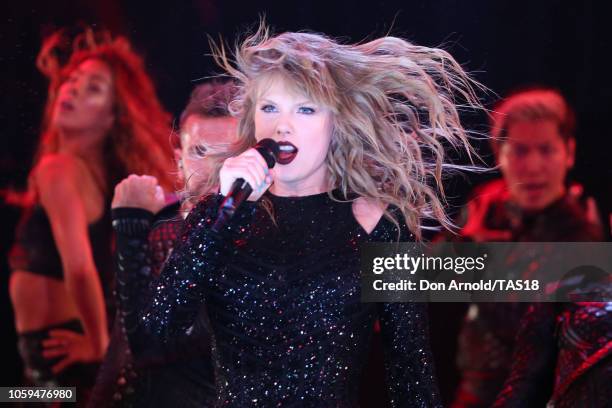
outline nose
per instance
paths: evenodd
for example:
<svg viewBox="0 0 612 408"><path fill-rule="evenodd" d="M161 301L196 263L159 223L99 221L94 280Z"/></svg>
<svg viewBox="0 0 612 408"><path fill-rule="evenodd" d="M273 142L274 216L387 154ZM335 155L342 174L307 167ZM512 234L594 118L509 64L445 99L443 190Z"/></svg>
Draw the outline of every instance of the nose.
<svg viewBox="0 0 612 408"><path fill-rule="evenodd" d="M525 170L529 173L541 173L544 169L546 162L545 158L540 154L536 151L531 151L525 159L524 166Z"/></svg>
<svg viewBox="0 0 612 408"><path fill-rule="evenodd" d="M278 137L283 138L291 134L292 130L290 124L285 120L281 120L277 123L276 128L276 132L275 132Z"/></svg>
<svg viewBox="0 0 612 408"><path fill-rule="evenodd" d="M276 131L276 135L280 137L283 137L288 135L289 133L290 135L290 131L286 128L277 127Z"/></svg>
<svg viewBox="0 0 612 408"><path fill-rule="evenodd" d="M60 93L68 94L68 95L72 96L76 96L78 93L78 89L79 85L76 80L72 82L68 81L61 86Z"/></svg>

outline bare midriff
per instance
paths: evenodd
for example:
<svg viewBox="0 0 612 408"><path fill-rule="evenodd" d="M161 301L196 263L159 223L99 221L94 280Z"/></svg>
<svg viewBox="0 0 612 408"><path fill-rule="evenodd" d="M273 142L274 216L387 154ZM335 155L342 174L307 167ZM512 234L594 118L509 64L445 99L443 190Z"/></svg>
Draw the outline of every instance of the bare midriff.
<svg viewBox="0 0 612 408"><path fill-rule="evenodd" d="M20 333L43 329L50 326L79 318L78 310L67 290L65 281L56 279L22 270L18 270L11 273L9 288L10 295L14 311L16 331Z"/></svg>

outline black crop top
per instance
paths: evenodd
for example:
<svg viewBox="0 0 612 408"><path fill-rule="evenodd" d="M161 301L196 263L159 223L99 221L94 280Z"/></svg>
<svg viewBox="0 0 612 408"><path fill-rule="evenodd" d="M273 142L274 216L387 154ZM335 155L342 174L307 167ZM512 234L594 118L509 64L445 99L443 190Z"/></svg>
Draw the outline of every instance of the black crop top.
<svg viewBox="0 0 612 408"><path fill-rule="evenodd" d="M17 227L15 235L15 242L9 254L9 262L11 271L22 270L56 279L63 280L63 270L60 255L54 240L50 223L44 208L37 203L24 212ZM100 219L88 226L88 231L95 264L100 274L102 279L112 277L112 255L111 246L112 228L110 220L110 211L106 210Z"/></svg>

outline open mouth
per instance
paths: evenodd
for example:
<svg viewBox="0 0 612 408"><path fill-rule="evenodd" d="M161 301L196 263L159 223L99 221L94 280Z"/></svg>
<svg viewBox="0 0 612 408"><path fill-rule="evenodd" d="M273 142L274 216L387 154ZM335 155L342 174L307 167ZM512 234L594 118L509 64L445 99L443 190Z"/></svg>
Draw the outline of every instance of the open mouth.
<svg viewBox="0 0 612 408"><path fill-rule="evenodd" d="M73 104L70 102L65 100L60 103L60 108L65 111L72 111L75 109Z"/></svg>
<svg viewBox="0 0 612 408"><path fill-rule="evenodd" d="M283 141L279 142L278 141L279 151L277 158L278 164L285 165L291 163L295 158L298 152L298 148L290 142Z"/></svg>
<svg viewBox="0 0 612 408"><path fill-rule="evenodd" d="M543 191L546 187L546 183L527 183L523 185L523 189L531 193L537 193Z"/></svg>

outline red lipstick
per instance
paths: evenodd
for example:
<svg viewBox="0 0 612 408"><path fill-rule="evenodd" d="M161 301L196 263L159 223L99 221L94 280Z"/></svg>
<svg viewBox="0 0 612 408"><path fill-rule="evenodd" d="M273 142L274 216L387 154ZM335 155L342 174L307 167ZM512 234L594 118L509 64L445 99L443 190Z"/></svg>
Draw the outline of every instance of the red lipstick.
<svg viewBox="0 0 612 408"><path fill-rule="evenodd" d="M280 141L282 142L278 142L279 150L277 161L279 165L285 165L291 163L295 158L298 152L298 148L290 142L284 141Z"/></svg>

